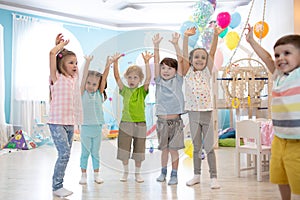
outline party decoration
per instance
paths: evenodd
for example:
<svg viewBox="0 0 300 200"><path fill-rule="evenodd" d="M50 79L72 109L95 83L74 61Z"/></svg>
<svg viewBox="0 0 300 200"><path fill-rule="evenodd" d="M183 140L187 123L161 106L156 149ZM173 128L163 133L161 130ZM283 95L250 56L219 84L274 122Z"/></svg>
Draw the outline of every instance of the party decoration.
<svg viewBox="0 0 300 200"><path fill-rule="evenodd" d="M203 48L205 48L208 52L209 50L211 45L214 32L215 31L211 28L207 28L207 30L206 28L202 34L201 39L202 37L202 44Z"/></svg>
<svg viewBox="0 0 300 200"><path fill-rule="evenodd" d="M224 29L219 35L220 38L224 38L228 31L228 27Z"/></svg>
<svg viewBox="0 0 300 200"><path fill-rule="evenodd" d="M215 11L216 7L216 0L208 0L212 5Z"/></svg>
<svg viewBox="0 0 300 200"><path fill-rule="evenodd" d="M256 37L261 39L262 38L263 38L268 34L269 28L268 24L265 22L260 21L256 23L253 28L254 33Z"/></svg>
<svg viewBox="0 0 300 200"><path fill-rule="evenodd" d="M189 156L191 159L193 156L193 144L191 139L188 139L184 141L185 148L184 149L185 154Z"/></svg>
<svg viewBox="0 0 300 200"><path fill-rule="evenodd" d="M225 38L225 43L227 47L231 50L235 49L237 46L239 42L240 38L240 37L237 32L233 31L229 31L231 32L228 32Z"/></svg>
<svg viewBox="0 0 300 200"><path fill-rule="evenodd" d="M195 45L196 44L199 37L199 33L198 26L195 22L189 21L185 21L182 25L180 29L181 36L182 35L184 35L184 32L189 28L196 27L196 32L193 36L189 37L189 43L188 41L189 47L190 45L193 49Z"/></svg>
<svg viewBox="0 0 300 200"><path fill-rule="evenodd" d="M204 0L201 0L197 2L196 3L194 6L194 11L193 18L195 22L200 27L205 27L209 21L211 17L214 12L214 9L212 4L208 1Z"/></svg>
<svg viewBox="0 0 300 200"><path fill-rule="evenodd" d="M217 16L217 20L216 18L217 23L220 27L224 29L225 27L226 29L227 25L228 27L231 21L231 17L229 13L227 12L220 12Z"/></svg>
<svg viewBox="0 0 300 200"><path fill-rule="evenodd" d="M231 14L231 21L229 25L229 27L233 29L235 28L240 24L241 20L241 16L238 12L234 12L236 13Z"/></svg>

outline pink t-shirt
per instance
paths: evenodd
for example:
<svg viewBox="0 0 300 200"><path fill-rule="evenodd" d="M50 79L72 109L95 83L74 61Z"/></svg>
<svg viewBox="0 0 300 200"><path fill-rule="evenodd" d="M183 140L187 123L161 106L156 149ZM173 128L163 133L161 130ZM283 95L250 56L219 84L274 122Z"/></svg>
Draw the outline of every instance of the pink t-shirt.
<svg viewBox="0 0 300 200"><path fill-rule="evenodd" d="M211 76L209 71L207 67L204 69L200 71L194 71L194 68L191 66L188 71L185 77L185 110L188 111L211 111L213 107L212 104L212 97L211 93L212 89L211 84L211 79L210 81Z"/></svg>
<svg viewBox="0 0 300 200"><path fill-rule="evenodd" d="M54 84L50 86L51 94L49 117L48 124L74 125L78 125L82 124L82 119L83 119L81 98L79 85L78 76L73 77L67 77L61 74L57 74L57 80Z"/></svg>

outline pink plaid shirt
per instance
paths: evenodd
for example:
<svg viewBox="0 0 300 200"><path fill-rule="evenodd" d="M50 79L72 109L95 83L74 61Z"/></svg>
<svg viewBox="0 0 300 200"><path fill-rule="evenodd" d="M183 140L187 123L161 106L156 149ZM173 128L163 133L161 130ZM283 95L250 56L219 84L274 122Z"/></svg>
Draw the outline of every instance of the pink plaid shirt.
<svg viewBox="0 0 300 200"><path fill-rule="evenodd" d="M80 125L83 119L81 98L78 79L78 76L74 77L67 77L61 74L57 74L58 79L55 83L51 85L51 98L50 106L49 117L48 124L74 125Z"/></svg>

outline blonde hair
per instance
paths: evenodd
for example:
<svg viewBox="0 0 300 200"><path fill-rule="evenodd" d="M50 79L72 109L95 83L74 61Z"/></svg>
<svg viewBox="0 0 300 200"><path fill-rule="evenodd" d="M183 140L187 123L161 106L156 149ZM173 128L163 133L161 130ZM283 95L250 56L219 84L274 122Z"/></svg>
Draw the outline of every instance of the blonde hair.
<svg viewBox="0 0 300 200"><path fill-rule="evenodd" d="M129 67L126 71L124 75L125 78L127 78L130 73L136 73L139 77L141 81L144 79L144 74L141 68L142 67L140 67L136 65L133 65Z"/></svg>

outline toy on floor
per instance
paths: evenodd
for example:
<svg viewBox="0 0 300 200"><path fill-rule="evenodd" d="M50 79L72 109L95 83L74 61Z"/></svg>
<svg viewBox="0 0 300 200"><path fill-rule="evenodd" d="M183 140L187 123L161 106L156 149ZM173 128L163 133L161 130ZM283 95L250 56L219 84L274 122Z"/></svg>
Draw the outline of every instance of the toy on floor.
<svg viewBox="0 0 300 200"><path fill-rule="evenodd" d="M15 132L15 133L9 141L4 147L4 148L13 149L29 150L30 149L36 148L37 146L36 144L31 137L29 137L26 133L21 130L19 130Z"/></svg>

